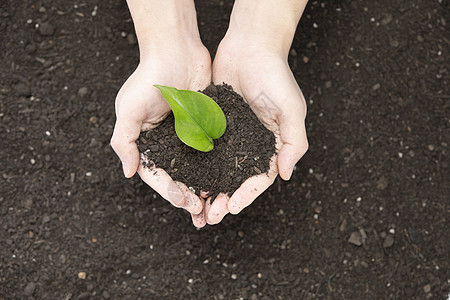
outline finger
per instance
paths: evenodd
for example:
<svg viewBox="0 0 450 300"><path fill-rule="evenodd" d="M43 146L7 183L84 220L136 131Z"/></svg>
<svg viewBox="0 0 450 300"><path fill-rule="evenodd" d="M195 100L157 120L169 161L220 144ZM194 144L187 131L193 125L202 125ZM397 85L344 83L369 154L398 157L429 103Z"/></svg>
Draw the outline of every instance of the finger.
<svg viewBox="0 0 450 300"><path fill-rule="evenodd" d="M276 156L272 156L270 164L270 170L266 173L259 174L249 178L237 189L231 197L228 203L228 211L232 214L237 214L241 212L244 208L248 206L273 183L277 175Z"/></svg>
<svg viewBox="0 0 450 300"><path fill-rule="evenodd" d="M210 197L206 200L204 210L205 221L207 222L207 217L209 213L211 206L211 201L212 197Z"/></svg>
<svg viewBox="0 0 450 300"><path fill-rule="evenodd" d="M138 173L143 181L145 182L153 189L165 199L169 201L173 205L176 207L184 207L186 204L186 200L184 194L176 183L172 179L163 169L154 167L146 167L141 163L138 169ZM152 163L148 161L144 161L147 163Z"/></svg>
<svg viewBox="0 0 450 300"><path fill-rule="evenodd" d="M202 211L204 207L203 203L205 202L202 200L196 195L191 191L190 191L186 185L180 182L175 182L181 191L183 193L186 200L185 205L182 207L191 213L194 214L200 214Z"/></svg>
<svg viewBox="0 0 450 300"><path fill-rule="evenodd" d="M201 213L197 214L191 214L192 218L192 221L195 227L200 228L204 227L206 224L205 216L203 210Z"/></svg>
<svg viewBox="0 0 450 300"><path fill-rule="evenodd" d="M220 223L225 216L229 213L228 208L228 203L229 199L230 199L228 195L223 193L220 193L211 205L206 216L206 220L208 224L213 225ZM210 201L210 199L207 200Z"/></svg>
<svg viewBox="0 0 450 300"><path fill-rule="evenodd" d="M206 192L202 190L201 192L200 190L200 197L204 199L208 198L209 196L209 191Z"/></svg>
<svg viewBox="0 0 450 300"><path fill-rule="evenodd" d="M139 152L135 141L138 139L140 132L141 125L139 122L127 121L118 118L116 122L112 138L111 139L111 146L118 156L122 163L124 175L128 178L132 177L136 172L138 168L139 162Z"/></svg>
<svg viewBox="0 0 450 300"><path fill-rule="evenodd" d="M298 116L304 114L304 108L299 104L297 109L290 110L279 117L280 127L280 132L282 145L278 155L278 167L281 179L288 180L291 178L293 171L295 165L306 152L308 149L308 143L305 125L304 118Z"/></svg>

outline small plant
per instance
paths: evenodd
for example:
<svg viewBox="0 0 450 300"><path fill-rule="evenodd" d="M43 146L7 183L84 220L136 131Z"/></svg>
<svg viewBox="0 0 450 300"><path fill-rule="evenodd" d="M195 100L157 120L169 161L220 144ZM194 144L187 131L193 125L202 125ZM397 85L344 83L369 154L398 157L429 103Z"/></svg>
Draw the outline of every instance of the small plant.
<svg viewBox="0 0 450 300"><path fill-rule="evenodd" d="M201 93L187 90L179 90L175 88L159 85L153 85L159 89L162 95L169 104L174 115L175 121L175 131L180 140L190 147L203 152L209 152L214 148L214 144L213 140L219 138L224 134L226 127L226 119L224 113L216 102L209 97Z"/></svg>

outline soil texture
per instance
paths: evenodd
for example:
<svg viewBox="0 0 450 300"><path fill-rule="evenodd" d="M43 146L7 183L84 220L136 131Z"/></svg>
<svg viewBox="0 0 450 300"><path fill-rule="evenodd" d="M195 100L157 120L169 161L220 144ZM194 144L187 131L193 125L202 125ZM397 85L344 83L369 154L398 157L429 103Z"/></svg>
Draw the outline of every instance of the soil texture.
<svg viewBox="0 0 450 300"><path fill-rule="evenodd" d="M262 125L247 103L228 85L217 86L212 84L202 92L210 97L219 104L225 115L227 123L227 128L223 136L214 141L214 149L207 153L196 150L186 145L177 137L174 127L174 115L170 114L163 123L153 130L141 133L137 142L140 152L146 157L146 161L151 161L149 168L158 167L163 169L176 181L182 182L199 194L200 191L208 191L213 198L220 192L231 194L248 178L268 171L271 157L275 154L275 136Z"/></svg>
<svg viewBox="0 0 450 300"><path fill-rule="evenodd" d="M450 264L449 258L450 170L450 76L450 2L445 0L337 1L310 1L299 24L289 55L289 64L307 100L308 112L306 123L310 149L298 164L289 183L277 178L273 185L240 214L226 216L220 224L197 230L192 224L189 214L165 201L136 176L129 181L123 177L120 162L109 145L115 122L114 101L118 90L139 63L139 54L130 14L124 0L38 0L2 1L0 8L0 299L158 299L266 300L315 299L371 299L446 300L449 294ZM196 1L200 33L206 46L214 53L228 26L233 0Z"/></svg>

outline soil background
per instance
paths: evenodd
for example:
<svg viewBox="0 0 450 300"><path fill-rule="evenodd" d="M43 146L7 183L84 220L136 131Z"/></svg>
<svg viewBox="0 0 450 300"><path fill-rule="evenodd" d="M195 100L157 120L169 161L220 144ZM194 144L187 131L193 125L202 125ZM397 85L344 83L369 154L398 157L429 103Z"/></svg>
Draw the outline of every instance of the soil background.
<svg viewBox="0 0 450 300"><path fill-rule="evenodd" d="M450 131L449 52L449 2L444 0L340 1L310 1L298 29L288 61L308 101L307 129L311 149L298 164L291 182L279 180L248 208L237 216L227 216L221 224L196 231L188 214L169 205L136 177L129 181L123 177L119 161L109 146L114 123L114 101L117 91L139 62L132 23L124 0L60 1L17 1L8 0L0 2L0 288L1 299L446 299L449 292L449 153ZM213 54L227 27L232 1L197 1L200 29L205 44Z"/></svg>

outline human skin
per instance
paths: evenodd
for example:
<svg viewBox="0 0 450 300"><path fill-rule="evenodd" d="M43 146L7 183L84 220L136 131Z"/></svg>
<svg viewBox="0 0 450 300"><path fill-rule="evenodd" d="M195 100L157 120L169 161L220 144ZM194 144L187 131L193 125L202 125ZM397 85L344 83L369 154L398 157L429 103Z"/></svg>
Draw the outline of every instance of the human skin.
<svg viewBox="0 0 450 300"><path fill-rule="evenodd" d="M306 105L304 97L288 65L288 54L297 26L308 0L280 0L276 1L268 0L253 1L247 0L237 0L234 5L228 30L218 49L213 66L213 81L217 84L226 83L232 86L236 92L242 96L265 127L275 134L277 154L272 158L269 173L257 175L246 180L241 186L231 197L223 193L218 196L212 204L207 198L205 209L205 218L208 224L218 224L227 213L237 214L250 204L273 183L278 173L283 180L290 180L295 165L308 149L308 144L305 127Z"/></svg>
<svg viewBox="0 0 450 300"><path fill-rule="evenodd" d="M190 212L195 226L202 227L206 224L204 216L204 205L205 201L194 194L182 183L173 181L171 177L163 170L159 168L147 169L140 162L140 156L135 142L141 131L151 130L160 124L170 112L170 107L153 85L158 84L175 87L179 89L202 90L211 83L211 59L208 51L202 44L198 30L194 2L190 0L128 0L127 2L132 16L139 44L140 62L137 68L120 89L116 99L116 122L111 142L112 147L121 160L125 177L130 178L137 172L143 180L164 198L177 207L183 208Z"/></svg>
<svg viewBox="0 0 450 300"><path fill-rule="evenodd" d="M173 181L165 171L159 168L147 169L142 166L135 142L141 131L151 130L160 124L170 112L170 107L153 84L159 84L176 87L180 89L202 90L211 82L211 61L207 49L202 45L198 31L193 0L128 0L128 5L134 22L140 50L140 64L118 93L116 101L116 111L117 119L111 144L122 162L125 176L131 178L137 171L142 179L164 198L177 207L183 208L191 213L193 222L196 227L219 223L227 213L236 214L249 205L265 190L271 185L278 174L287 181L291 176L294 166L307 150L308 146L304 122L306 114L306 106L304 98L287 63L288 52L299 20L306 5L307 0L262 0L258 1L242 0L235 1L229 28L219 47L214 64L214 80L215 84L228 83L243 97L263 124L276 135L277 155L272 158L268 173L248 178L231 197L221 192L212 205L207 193L201 192L198 198L182 183Z"/></svg>

